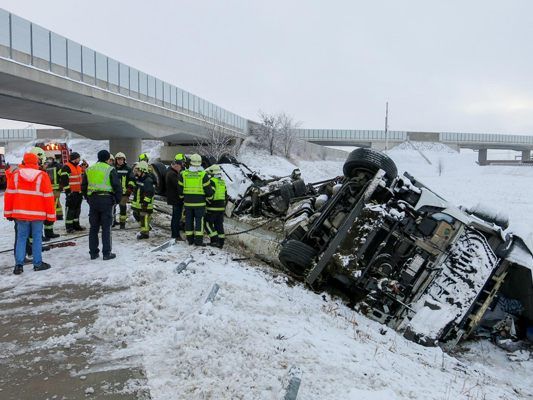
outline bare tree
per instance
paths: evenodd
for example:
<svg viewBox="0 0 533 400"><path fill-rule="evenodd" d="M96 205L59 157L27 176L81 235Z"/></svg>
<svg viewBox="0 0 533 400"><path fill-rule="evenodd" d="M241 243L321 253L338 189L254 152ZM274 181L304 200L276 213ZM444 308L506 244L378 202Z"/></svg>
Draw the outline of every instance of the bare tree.
<svg viewBox="0 0 533 400"><path fill-rule="evenodd" d="M286 157L290 157L295 138L292 129L300 125L299 123L294 123L293 118L286 113L272 114L268 114L261 111L259 113L260 125L254 129L252 133L259 145L267 150L271 156L276 152L279 151Z"/></svg>
<svg viewBox="0 0 533 400"><path fill-rule="evenodd" d="M218 161L222 155L228 154L232 156L236 156L240 145L240 140L237 139L225 133L222 124L216 121L212 122L205 120L206 130L207 128L207 134L205 138L198 139L195 146L197 153L204 156L211 156Z"/></svg>

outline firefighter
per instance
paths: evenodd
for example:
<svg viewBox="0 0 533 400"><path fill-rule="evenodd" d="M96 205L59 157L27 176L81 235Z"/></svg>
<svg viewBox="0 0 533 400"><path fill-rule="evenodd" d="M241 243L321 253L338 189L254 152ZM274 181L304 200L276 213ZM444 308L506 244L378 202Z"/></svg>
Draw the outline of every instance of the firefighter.
<svg viewBox="0 0 533 400"><path fill-rule="evenodd" d="M102 252L104 261L113 259L117 256L111 252L112 248L111 239L111 227L113 220L113 210L122 197L122 189L119 177L114 167L109 165L110 153L106 150L100 150L97 155L98 159L97 163L87 168L86 174L83 176L82 191L90 206L89 217L90 228L89 233L89 250L91 261L99 257L99 241L98 234L101 226L102 230Z"/></svg>
<svg viewBox="0 0 533 400"><path fill-rule="evenodd" d="M38 157L32 153L25 153L23 163L9 176L7 188L4 197L4 216L10 220L16 221L17 231L15 254L15 266L13 272L18 275L22 273L26 252L26 242L31 232L34 239L32 244L33 250L33 263L35 272L49 269L50 265L42 261L42 247L43 221L55 221L54 196L49 177L44 171L40 170Z"/></svg>
<svg viewBox="0 0 533 400"><path fill-rule="evenodd" d="M153 211L154 183L149 171L149 167L146 161L139 161L134 169L135 181L129 185L133 186L133 200L131 204L134 218L140 223L140 231L137 235L137 239L145 239L149 238L151 215Z"/></svg>
<svg viewBox="0 0 533 400"><path fill-rule="evenodd" d="M60 200L60 192L59 188L60 184L59 180L60 176L61 166L52 155L46 159L45 169L48 174L50 178L54 195L55 208L56 212L56 220L63 220L63 212ZM53 231L54 223L49 221L45 221L44 227L45 239L52 239L61 236Z"/></svg>
<svg viewBox="0 0 533 400"><path fill-rule="evenodd" d="M133 180L132 173L132 169L127 165L126 161L126 157L124 153L118 152L115 156L115 167L120 178L122 187L122 196L119 205L119 219L120 229L125 229L126 222L127 218L127 203L132 192L131 191L129 184Z"/></svg>
<svg viewBox="0 0 533 400"><path fill-rule="evenodd" d="M179 175L178 180L178 194L184 199L185 219L185 232L187 240L190 245L203 246L203 229L206 201L206 197L212 196L212 190L209 177L201 166L202 158L197 154L193 154L190 158L190 167Z"/></svg>
<svg viewBox="0 0 533 400"><path fill-rule="evenodd" d="M165 177L166 185L166 192L167 204L172 206L171 233L171 237L177 241L184 241L180 234L181 221L183 212L183 199L178 196L178 178L180 174L184 169L184 164L185 158L182 153L178 153L173 161L172 160L171 166L168 170Z"/></svg>
<svg viewBox="0 0 533 400"><path fill-rule="evenodd" d="M224 246L225 237L224 232L224 214L226 205L227 195L226 184L222 177L222 170L219 165L215 164L206 169L206 173L210 176L210 183L213 190L213 195L207 198L206 215L206 227L208 235L210 238L210 245L220 248Z"/></svg>
<svg viewBox="0 0 533 400"><path fill-rule="evenodd" d="M81 156L76 152L72 152L67 163L61 168L60 188L66 193L66 215L65 224L67 233L72 233L76 231L86 230L80 225L79 218L81 211L82 198L81 187L83 171L81 166L79 165Z"/></svg>

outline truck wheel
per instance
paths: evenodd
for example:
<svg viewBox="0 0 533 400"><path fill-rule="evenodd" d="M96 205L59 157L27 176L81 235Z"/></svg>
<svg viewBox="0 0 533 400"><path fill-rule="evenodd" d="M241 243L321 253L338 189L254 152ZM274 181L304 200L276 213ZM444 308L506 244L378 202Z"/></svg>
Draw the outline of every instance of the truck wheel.
<svg viewBox="0 0 533 400"><path fill-rule="evenodd" d="M205 169L217 163L217 161L214 156L209 155L207 156L202 156L202 167Z"/></svg>
<svg viewBox="0 0 533 400"><path fill-rule="evenodd" d="M373 175L380 169L385 170L385 178L389 184L397 177L397 168L393 160L384 154L371 149L359 148L352 151L349 155L343 167L343 172L346 177L351 178L355 176L359 172L366 172Z"/></svg>
<svg viewBox="0 0 533 400"><path fill-rule="evenodd" d="M312 265L317 253L315 249L304 243L296 240L288 240L282 247L278 257L283 266L284 266L294 274L300 277L304 277L306 272Z"/></svg>
<svg viewBox="0 0 533 400"><path fill-rule="evenodd" d="M166 191L165 183L165 179L167 170L167 167L163 163L159 162L155 162L151 164L154 172L155 182L154 181L155 187L155 193L159 195L165 195Z"/></svg>
<svg viewBox="0 0 533 400"><path fill-rule="evenodd" d="M233 156L229 154L224 154L219 158L218 163L221 164L236 164L238 163L237 159Z"/></svg>

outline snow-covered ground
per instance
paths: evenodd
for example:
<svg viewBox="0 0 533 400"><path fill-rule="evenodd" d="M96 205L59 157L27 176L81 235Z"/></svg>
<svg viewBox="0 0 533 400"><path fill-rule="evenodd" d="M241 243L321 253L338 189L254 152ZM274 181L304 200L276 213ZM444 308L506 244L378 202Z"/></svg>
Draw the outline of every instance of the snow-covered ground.
<svg viewBox="0 0 533 400"><path fill-rule="evenodd" d="M440 348L426 348L406 340L395 332L358 314L327 294L316 294L299 284L293 284L282 274L265 266L244 260L230 251L206 248L194 250L181 243L159 253L148 253L148 243L134 241L135 231L114 232L113 245L118 257L114 262L90 261L86 239L80 239L78 246L45 252L45 260L54 265L50 271L34 272L28 269L20 276L11 275L12 254L0 254L3 276L0 282L1 302L9 302L39 288L75 284L129 289L109 293L98 299L88 299L98 310L94 324L82 330L73 323L69 332L39 345L65 346L73 341L99 339L121 343L111 348L97 345L87 372L103 369L102 360L115 365L134 359L141 363L146 373L148 386L153 399L283 399L292 366L300 369L302 381L298 399L392 400L397 399L533 399L532 360L509 362L505 352L486 341L470 344L454 355L445 354ZM512 228L527 236L533 225L533 217L528 212L533 170L526 167L477 167L472 152L425 151L432 164L428 164L416 151L395 149L389 153L401 170L406 170L449 200L458 204L471 205L481 201L509 213ZM241 158L252 169L271 175L287 175L296 167L285 160L250 151ZM342 162L300 162L298 166L307 181L315 181L342 174ZM0 241L7 250L13 241L12 223L2 219L0 223ZM195 259L182 274L174 273L175 266L190 255ZM215 282L221 287L213 303L204 302ZM155 230L152 245L166 240L166 231ZM0 348L0 352L24 351L14 342ZM104 389L103 385L91 387L87 394L98 398ZM437 171L439 159L443 167L441 176ZM34 305L28 305L26 310L35 312Z"/></svg>

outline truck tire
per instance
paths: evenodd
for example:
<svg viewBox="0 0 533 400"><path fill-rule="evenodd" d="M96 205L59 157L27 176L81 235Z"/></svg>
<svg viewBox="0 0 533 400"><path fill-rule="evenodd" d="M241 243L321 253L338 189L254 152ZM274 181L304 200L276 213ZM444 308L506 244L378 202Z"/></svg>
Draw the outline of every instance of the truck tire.
<svg viewBox="0 0 533 400"><path fill-rule="evenodd" d="M304 277L307 271L312 265L317 253L315 249L305 243L295 240L290 240L284 243L279 253L278 257L283 266L285 267L294 274L300 277Z"/></svg>
<svg viewBox="0 0 533 400"><path fill-rule="evenodd" d="M155 180L154 184L155 188L155 193L159 195L165 195L166 191L165 182L167 167L163 163L159 162L151 163L154 173Z"/></svg>
<svg viewBox="0 0 533 400"><path fill-rule="evenodd" d="M221 164L236 164L238 163L237 159L233 156L229 154L224 154L219 158L218 163Z"/></svg>
<svg viewBox="0 0 533 400"><path fill-rule="evenodd" d="M389 185L396 177L398 173L395 163L386 155L377 151L365 148L359 148L352 151L349 155L343 167L343 172L346 177L351 178L355 176L359 171L368 172L374 174L380 169L385 170L385 179Z"/></svg>
<svg viewBox="0 0 533 400"><path fill-rule="evenodd" d="M202 156L202 167L205 169L217 163L217 161L214 156L209 155L207 156Z"/></svg>

